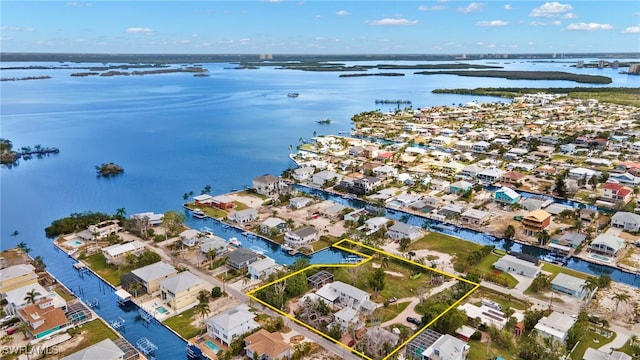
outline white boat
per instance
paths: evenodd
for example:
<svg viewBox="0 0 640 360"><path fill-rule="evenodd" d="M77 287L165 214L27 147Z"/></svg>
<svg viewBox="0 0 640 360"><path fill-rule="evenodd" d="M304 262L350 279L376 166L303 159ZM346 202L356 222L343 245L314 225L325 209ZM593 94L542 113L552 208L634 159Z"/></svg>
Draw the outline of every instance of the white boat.
<svg viewBox="0 0 640 360"><path fill-rule="evenodd" d="M206 217L206 215L201 209L197 209L197 208L192 211L192 216L195 218L202 219Z"/></svg>
<svg viewBox="0 0 640 360"><path fill-rule="evenodd" d="M229 243L237 247L242 247L242 245L239 240L235 237L233 237L229 239Z"/></svg>
<svg viewBox="0 0 640 360"><path fill-rule="evenodd" d="M289 251L290 251L294 249L286 244L282 244L281 247L282 251L288 252Z"/></svg>
<svg viewBox="0 0 640 360"><path fill-rule="evenodd" d="M261 247L254 246L249 249L256 253L262 255L264 255L264 249L260 248Z"/></svg>

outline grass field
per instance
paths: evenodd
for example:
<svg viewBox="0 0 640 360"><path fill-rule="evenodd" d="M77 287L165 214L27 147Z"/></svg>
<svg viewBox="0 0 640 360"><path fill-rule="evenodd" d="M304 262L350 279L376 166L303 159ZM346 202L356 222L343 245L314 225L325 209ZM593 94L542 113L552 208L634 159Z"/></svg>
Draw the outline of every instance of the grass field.
<svg viewBox="0 0 640 360"><path fill-rule="evenodd" d="M496 359L497 356L499 356L506 360L513 360L517 359L517 346L512 349L508 351L504 349L499 347L493 342L485 343L481 343L480 340L472 340L467 343L470 345L470 349L466 359L469 360L479 360Z"/></svg>
<svg viewBox="0 0 640 360"><path fill-rule="evenodd" d="M501 257L493 253L489 253L489 254L485 256L481 262L477 265L475 267L482 270L486 272L490 272L494 271L493 268L493 264ZM513 288L519 283L511 274L504 272L500 273L500 277L507 279L507 287Z"/></svg>
<svg viewBox="0 0 640 360"><path fill-rule="evenodd" d="M581 272L552 264L543 262L542 270L551 273L551 279L555 278L556 274L562 273L582 279L586 279L592 276L591 275Z"/></svg>
<svg viewBox="0 0 640 360"><path fill-rule="evenodd" d="M608 338L593 331L589 330L583 337L574 350L571 354L571 360L582 360L587 348L591 347L596 349L613 341L614 337Z"/></svg>
<svg viewBox="0 0 640 360"><path fill-rule="evenodd" d="M169 318L162 322L176 332L185 339L189 339L196 336L201 333L203 329L198 328L191 324L195 319L195 312L193 308L182 313ZM196 323L201 324L200 317Z"/></svg>
<svg viewBox="0 0 640 360"><path fill-rule="evenodd" d="M87 257L84 260L92 270L99 274L103 278L112 285L116 287L121 284L120 276L128 273L132 270L129 266L120 268L116 266L108 264L106 261L106 259L102 253L98 253Z"/></svg>
<svg viewBox="0 0 640 360"><path fill-rule="evenodd" d="M377 322L382 323L393 319L404 310L411 302L402 302L400 303L389 304L388 307L380 307L374 311L374 313L369 317L372 319L377 319Z"/></svg>
<svg viewBox="0 0 640 360"><path fill-rule="evenodd" d="M415 250L426 249L448 254L452 255L459 259L464 258L475 250L482 249L481 245L458 238L438 233L434 233L432 232L409 245L408 250Z"/></svg>
<svg viewBox="0 0 640 360"><path fill-rule="evenodd" d="M78 329L82 338L82 339L74 348L63 351L56 355L62 358L75 352L79 349L82 349L97 343L107 338L113 340L117 339L119 336L99 319L97 319L81 325Z"/></svg>

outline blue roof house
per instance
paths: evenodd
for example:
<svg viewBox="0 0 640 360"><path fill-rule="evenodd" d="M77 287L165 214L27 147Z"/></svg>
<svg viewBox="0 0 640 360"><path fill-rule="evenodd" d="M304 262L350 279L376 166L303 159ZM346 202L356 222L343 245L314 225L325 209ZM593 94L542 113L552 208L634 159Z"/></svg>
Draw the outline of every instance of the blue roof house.
<svg viewBox="0 0 640 360"><path fill-rule="evenodd" d="M494 197L494 201L499 203L508 204L517 204L522 196L510 188L506 187L502 187L495 192Z"/></svg>

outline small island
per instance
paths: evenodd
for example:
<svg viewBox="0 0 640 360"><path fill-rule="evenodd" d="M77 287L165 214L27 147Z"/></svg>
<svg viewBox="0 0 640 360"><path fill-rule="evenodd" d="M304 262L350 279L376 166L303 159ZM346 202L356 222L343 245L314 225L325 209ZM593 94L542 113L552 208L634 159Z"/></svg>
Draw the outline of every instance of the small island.
<svg viewBox="0 0 640 360"><path fill-rule="evenodd" d="M124 171L123 167L112 162L108 163L104 163L100 166L96 166L96 169L99 177L100 176L105 177L109 177L117 175L122 174Z"/></svg>
<svg viewBox="0 0 640 360"><path fill-rule="evenodd" d="M12 142L8 139L0 138L0 163L3 165L8 167L17 166L19 158L26 160L32 159L34 155L39 158L43 157L45 155L55 154L59 153L59 149L55 147L44 147L39 144L35 145L32 149L30 146L23 146L18 150L14 150Z"/></svg>
<svg viewBox="0 0 640 360"><path fill-rule="evenodd" d="M319 124L329 124L331 123L331 119L327 118L321 120L317 120L315 121Z"/></svg>

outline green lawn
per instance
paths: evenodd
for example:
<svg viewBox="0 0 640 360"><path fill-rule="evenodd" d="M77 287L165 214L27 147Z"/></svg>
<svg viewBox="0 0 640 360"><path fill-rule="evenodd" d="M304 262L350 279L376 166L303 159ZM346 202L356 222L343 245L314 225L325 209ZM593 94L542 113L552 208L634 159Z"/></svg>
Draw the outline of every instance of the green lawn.
<svg viewBox="0 0 640 360"><path fill-rule="evenodd" d="M317 241L316 241L311 244L314 252L319 251L326 248L330 247L332 244L331 242L327 241L324 240L326 239L321 239Z"/></svg>
<svg viewBox="0 0 640 360"><path fill-rule="evenodd" d="M99 274L103 278L112 285L116 287L121 285L120 276L128 273L132 270L129 266L125 267L119 268L113 265L107 264L106 259L102 253L97 253L92 255L85 258L84 260L92 270Z"/></svg>
<svg viewBox="0 0 640 360"><path fill-rule="evenodd" d="M558 273L562 273L582 279L586 279L592 276L591 275L574 270L563 267L548 263L543 263L542 271L551 272L551 279L555 278Z"/></svg>
<svg viewBox="0 0 640 360"><path fill-rule="evenodd" d="M204 212L207 215L213 218L220 219L226 218L227 214L225 211L220 209L206 206L199 207L194 203L188 203L190 204L186 204L186 207L191 210L198 208Z"/></svg>
<svg viewBox="0 0 640 360"><path fill-rule="evenodd" d="M81 325L77 330L70 330L71 334L74 331L78 331L82 339L75 347L61 352L57 355L61 358L69 355L80 349L90 346L108 338L115 341L119 336L99 319L97 319Z"/></svg>
<svg viewBox="0 0 640 360"><path fill-rule="evenodd" d="M67 302L68 302L75 299L75 297L74 296L67 293L67 292L60 289L55 289L55 292L60 296Z"/></svg>
<svg viewBox="0 0 640 360"><path fill-rule="evenodd" d="M488 347L486 343L481 343L480 340L470 340L468 343L470 347L469 352L467 356L467 360L481 360L494 359L499 356L506 360L513 360L517 359L517 345L513 349L509 351L505 350L498 346L493 342L489 342Z"/></svg>
<svg viewBox="0 0 640 360"><path fill-rule="evenodd" d="M176 332L185 339L189 339L194 337L200 334L204 330L196 327L191 323L195 320L195 312L193 308L182 313L169 318L162 322L168 327ZM201 318L198 314L197 324L201 325Z"/></svg>
<svg viewBox="0 0 640 360"><path fill-rule="evenodd" d="M408 250L414 250L427 249L439 252L454 255L457 259L462 259L475 250L482 249L481 245L458 238L438 233L429 233L429 234L416 241L409 245Z"/></svg>
<svg viewBox="0 0 640 360"><path fill-rule="evenodd" d="M369 317L372 319L376 319L378 323L382 323L393 319L404 310L411 302L402 302L400 303L389 304L388 307L380 307L374 311L374 313Z"/></svg>
<svg viewBox="0 0 640 360"><path fill-rule="evenodd" d="M582 360L587 348L591 347L596 349L613 341L614 337L608 338L597 333L591 330L588 330L576 347L574 351L571 354L571 359L576 360Z"/></svg>
<svg viewBox="0 0 640 360"><path fill-rule="evenodd" d="M619 351L629 355L633 356L634 353L636 353L634 349L632 348L631 344L631 340L628 340L623 347L620 348L616 350ZM638 356L636 358L640 357L640 351L637 352Z"/></svg>
<svg viewBox="0 0 640 360"><path fill-rule="evenodd" d="M516 299L509 295L502 294L487 288L480 287L474 292L473 296L475 297L488 299L498 303L502 306L503 309L511 308L519 310L523 310L527 309L526 304ZM480 305L479 301L476 305Z"/></svg>
<svg viewBox="0 0 640 360"><path fill-rule="evenodd" d="M479 264L474 267L488 273L495 271L497 271L493 269L493 264L501 257L493 253L488 253ZM499 276L507 280L507 287L514 288L519 282L510 274L505 272L501 272Z"/></svg>

